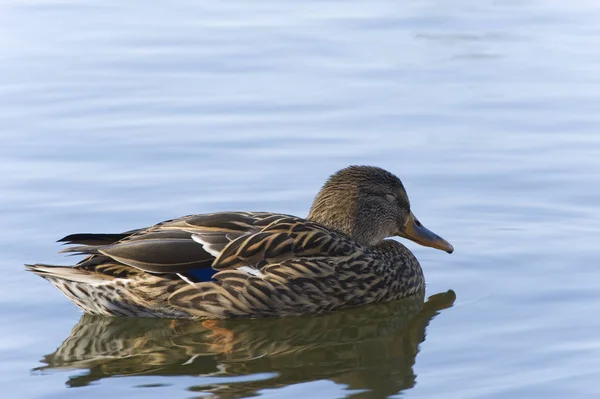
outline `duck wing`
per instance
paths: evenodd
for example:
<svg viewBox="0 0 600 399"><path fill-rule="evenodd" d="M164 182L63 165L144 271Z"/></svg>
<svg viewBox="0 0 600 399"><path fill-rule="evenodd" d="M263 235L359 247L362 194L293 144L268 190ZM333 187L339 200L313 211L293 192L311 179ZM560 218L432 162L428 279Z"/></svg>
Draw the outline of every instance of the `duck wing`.
<svg viewBox="0 0 600 399"><path fill-rule="evenodd" d="M280 215L254 223L256 227L262 227L258 231L245 234L233 239L218 252L212 248L215 259L211 267L219 271L212 277L213 281L188 284L172 293L168 300L171 305L199 318L262 317L321 313L353 304L354 297L379 283L380 278L362 279L358 277L369 264L364 258L364 248L344 236L321 225L301 218ZM205 242L206 234L198 228L192 238L198 242Z"/></svg>
<svg viewBox="0 0 600 399"><path fill-rule="evenodd" d="M80 267L96 267L108 260L112 262L136 268L149 273L183 273L210 268L215 259L215 254L219 253L230 243L240 237L256 233L276 219L286 218L290 216L261 212L220 212L208 214L187 216L163 222L148 228L117 234L74 234L59 240L71 244L84 244L67 248L61 252L90 255L76 266ZM201 236L202 240L197 239Z"/></svg>
<svg viewBox="0 0 600 399"><path fill-rule="evenodd" d="M324 226L298 217L277 215L280 216L261 220L256 226L262 228L257 231L242 235L235 238L218 252L214 251L215 260L212 267L217 270L225 270L247 265L250 266L261 267L268 264L279 263L285 260L297 258L332 257L349 256L359 248L356 244L343 235ZM200 233L193 236L196 241L201 242L205 240L204 235Z"/></svg>
<svg viewBox="0 0 600 399"><path fill-rule="evenodd" d="M81 245L108 245L124 239L132 235L147 229L145 228L127 231L122 233L112 233L108 234L100 233L80 233L68 235L57 241L68 245L76 244Z"/></svg>

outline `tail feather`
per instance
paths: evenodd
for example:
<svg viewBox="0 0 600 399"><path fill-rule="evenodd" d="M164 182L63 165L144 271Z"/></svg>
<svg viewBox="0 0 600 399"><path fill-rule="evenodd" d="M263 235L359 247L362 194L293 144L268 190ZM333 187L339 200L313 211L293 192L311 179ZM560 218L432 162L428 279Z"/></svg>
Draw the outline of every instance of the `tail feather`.
<svg viewBox="0 0 600 399"><path fill-rule="evenodd" d="M87 245L95 246L108 245L112 244L125 238L142 230L143 229L138 229L120 233L106 234L86 233L82 233L72 234L64 237L57 241L68 245L72 244Z"/></svg>
<svg viewBox="0 0 600 399"><path fill-rule="evenodd" d="M105 246L106 245L78 245L80 246L68 247L58 252L61 253L68 253L72 255L95 254L100 254L99 249Z"/></svg>
<svg viewBox="0 0 600 399"><path fill-rule="evenodd" d="M131 279L120 276L119 269L111 273L100 273L85 267L73 266L75 267L38 264L26 265L28 270L44 278L52 284L77 306L87 313L94 315L138 317L162 317L177 318L182 317L189 318L190 314L184 310L180 310L168 305L166 298L170 293L173 280L148 274L146 276L146 284L141 287L131 283ZM108 264L106 269L122 268L122 266ZM179 280L179 285L175 284L175 288L187 284L183 280Z"/></svg>
<svg viewBox="0 0 600 399"><path fill-rule="evenodd" d="M93 285L114 280L114 277L107 275L92 272L88 270L83 270L79 268L70 266L63 266L40 264L34 264L32 265L25 265L28 271L30 271L50 281L57 279L80 283L92 284Z"/></svg>

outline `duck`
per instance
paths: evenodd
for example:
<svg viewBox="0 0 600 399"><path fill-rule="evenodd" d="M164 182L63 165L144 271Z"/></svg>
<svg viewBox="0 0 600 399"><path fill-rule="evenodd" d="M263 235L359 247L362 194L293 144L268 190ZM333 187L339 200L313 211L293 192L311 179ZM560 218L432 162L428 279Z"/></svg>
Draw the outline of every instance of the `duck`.
<svg viewBox="0 0 600 399"><path fill-rule="evenodd" d="M161 222L149 227L113 234L71 234L58 241L70 246L60 252L83 255L84 259L72 266L29 264L25 267L52 284L85 313L105 316L206 319L254 318L317 315L343 309L396 300L425 292L425 280L421 265L413 253L394 237L403 237L422 245L452 253L454 249L450 243L425 227L413 214L404 185L397 176L380 167L353 165L331 174L316 196L306 218L281 213L236 211L189 215Z"/></svg>

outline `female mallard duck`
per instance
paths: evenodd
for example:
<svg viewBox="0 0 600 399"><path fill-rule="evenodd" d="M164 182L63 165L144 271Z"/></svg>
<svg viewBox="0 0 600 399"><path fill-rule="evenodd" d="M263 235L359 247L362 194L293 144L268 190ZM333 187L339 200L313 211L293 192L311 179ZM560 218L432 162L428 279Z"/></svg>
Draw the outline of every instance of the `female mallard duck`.
<svg viewBox="0 0 600 399"><path fill-rule="evenodd" d="M269 317L323 313L343 308L393 300L420 292L425 284L422 270L415 256L403 245L385 237L402 236L424 245L452 252L453 246L424 227L412 213L405 189L396 176L380 168L368 166L350 166L331 176L316 197L307 218L263 212L224 212L186 216L149 227L120 234L73 234L59 241L79 245L63 251L90 255L75 266L28 265L29 269L52 283L80 308L89 314L140 317L198 318Z"/></svg>

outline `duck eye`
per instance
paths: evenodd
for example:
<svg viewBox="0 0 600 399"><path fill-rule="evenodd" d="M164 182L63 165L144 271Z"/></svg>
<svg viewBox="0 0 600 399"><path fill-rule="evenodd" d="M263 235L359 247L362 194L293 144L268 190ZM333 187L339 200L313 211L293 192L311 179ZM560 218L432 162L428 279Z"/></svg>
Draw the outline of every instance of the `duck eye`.
<svg viewBox="0 0 600 399"><path fill-rule="evenodd" d="M397 199L395 195L391 194L386 194L385 197L388 202L393 203L397 203L398 200Z"/></svg>

